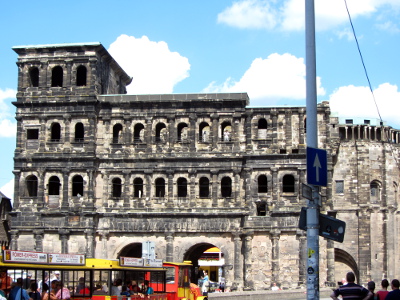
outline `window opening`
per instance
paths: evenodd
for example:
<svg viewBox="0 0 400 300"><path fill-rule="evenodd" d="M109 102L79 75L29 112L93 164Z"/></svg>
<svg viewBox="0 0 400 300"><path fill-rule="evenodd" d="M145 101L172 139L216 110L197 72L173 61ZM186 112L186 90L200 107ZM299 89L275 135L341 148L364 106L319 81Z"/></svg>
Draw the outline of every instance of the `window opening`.
<svg viewBox="0 0 400 300"><path fill-rule="evenodd" d="M84 127L83 123L80 122L75 125L75 142L83 142L84 140Z"/></svg>
<svg viewBox="0 0 400 300"><path fill-rule="evenodd" d="M258 139L265 140L267 137L267 121L263 118L258 120Z"/></svg>
<svg viewBox="0 0 400 300"><path fill-rule="evenodd" d="M121 143L122 141L122 125L118 123L119 124L115 124L113 128L113 143Z"/></svg>
<svg viewBox="0 0 400 300"><path fill-rule="evenodd" d="M204 122L202 122L199 127L199 141L204 142L209 142L210 140L210 128L208 123Z"/></svg>
<svg viewBox="0 0 400 300"><path fill-rule="evenodd" d="M31 175L26 178L26 185L28 196L33 197L37 197L38 187L38 180L36 176L32 175Z"/></svg>
<svg viewBox="0 0 400 300"><path fill-rule="evenodd" d="M31 87L38 87L39 85L39 69L36 67L32 68L31 68L29 72L30 84Z"/></svg>
<svg viewBox="0 0 400 300"><path fill-rule="evenodd" d="M185 178L178 178L177 182L178 192L178 197L187 197L187 179Z"/></svg>
<svg viewBox="0 0 400 300"><path fill-rule="evenodd" d="M39 129L28 129L27 132L27 138L28 140L39 139Z"/></svg>
<svg viewBox="0 0 400 300"><path fill-rule="evenodd" d="M140 123L139 123L135 125L134 130L134 142L139 143L143 142L144 138L144 125Z"/></svg>
<svg viewBox="0 0 400 300"><path fill-rule="evenodd" d="M61 66L57 66L52 69L52 76L51 87L62 87L63 85L63 70Z"/></svg>
<svg viewBox="0 0 400 300"><path fill-rule="evenodd" d="M76 85L79 86L86 86L87 82L87 71L86 67L81 65L77 69L77 74Z"/></svg>
<svg viewBox="0 0 400 300"><path fill-rule="evenodd" d="M293 175L286 175L284 176L283 177L283 184L282 189L283 193L294 193L295 191L295 180Z"/></svg>
<svg viewBox="0 0 400 300"><path fill-rule="evenodd" d="M157 178L155 182L156 192L155 198L156 197L161 197L159 198L165 197L165 180L162 178Z"/></svg>
<svg viewBox="0 0 400 300"><path fill-rule="evenodd" d="M232 181L230 177L223 177L221 181L221 196L224 198L231 197L232 195Z"/></svg>
<svg viewBox="0 0 400 300"><path fill-rule="evenodd" d="M114 178L112 181L112 197L116 197L117 198L121 197L122 191L122 183L120 178Z"/></svg>
<svg viewBox="0 0 400 300"><path fill-rule="evenodd" d="M268 191L268 183L267 176L263 175L260 175L258 178L258 193L267 193Z"/></svg>
<svg viewBox="0 0 400 300"><path fill-rule="evenodd" d="M209 190L209 179L206 177L201 177L199 181L199 197L202 198L209 198L210 193Z"/></svg>
<svg viewBox="0 0 400 300"><path fill-rule="evenodd" d="M257 208L257 216L266 216L266 210L267 212L266 205L267 205L265 201L261 201L256 204Z"/></svg>
<svg viewBox="0 0 400 300"><path fill-rule="evenodd" d="M134 197L141 198L143 194L143 182L142 178L135 178L134 181Z"/></svg>
<svg viewBox="0 0 400 300"><path fill-rule="evenodd" d="M83 177L79 175L77 175L73 177L72 182L72 196L76 196L79 197L83 196Z"/></svg>
<svg viewBox="0 0 400 300"><path fill-rule="evenodd" d="M51 142L58 142L60 141L61 133L61 127L59 123L53 123L51 127Z"/></svg>
<svg viewBox="0 0 400 300"><path fill-rule="evenodd" d="M177 127L178 133L178 142L183 142L187 140L188 138L188 125L185 123L181 123L179 124L178 125L178 129Z"/></svg>
<svg viewBox="0 0 400 300"><path fill-rule="evenodd" d="M156 126L156 137L155 135L156 142L165 142L166 140L166 125L163 123L158 123Z"/></svg>
<svg viewBox="0 0 400 300"><path fill-rule="evenodd" d="M344 192L344 181L342 180L338 180L337 182L336 180L336 184L335 191L336 189L336 194L343 194Z"/></svg>
<svg viewBox="0 0 400 300"><path fill-rule="evenodd" d="M231 141L231 137L232 131L231 124L228 122L223 122L221 126L221 135L224 142L229 142Z"/></svg>
<svg viewBox="0 0 400 300"><path fill-rule="evenodd" d="M48 192L49 195L59 195L60 193L60 181L58 177L56 176L52 176L51 178L50 176L48 188L49 189Z"/></svg>

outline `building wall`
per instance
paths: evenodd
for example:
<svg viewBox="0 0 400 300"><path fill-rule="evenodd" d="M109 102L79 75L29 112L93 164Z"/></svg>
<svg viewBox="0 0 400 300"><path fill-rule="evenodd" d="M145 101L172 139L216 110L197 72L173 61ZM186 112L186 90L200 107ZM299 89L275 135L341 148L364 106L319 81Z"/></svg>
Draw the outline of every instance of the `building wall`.
<svg viewBox="0 0 400 300"><path fill-rule="evenodd" d="M274 281L283 288L294 288L305 285L307 253L306 235L298 226L300 211L307 201L301 197L302 183L306 183L305 107L250 108L247 94L204 94L124 95L124 90L130 79L109 55L101 45L33 46L29 50L21 47L14 48L19 55L19 85L16 105L18 126L15 156L15 205L11 215L11 249L69 253L85 253L88 257L115 258L141 252L141 243L150 240L155 242L157 257L169 261L192 260L195 266L203 251L214 246L220 248L225 258L223 271L228 288L258 290L270 288ZM388 127L343 125L330 115L329 103L318 104L318 147L328 150L328 186L322 189L322 211L347 222L345 240L342 244L320 238L320 285L334 285L341 272L352 268L363 283L369 278L379 280L383 275L396 276L398 242L392 238L393 231L398 232L397 201L398 168L392 155L398 157L398 132ZM49 84L51 65L39 70L39 87L31 87L28 79L30 66L37 66L36 61L46 61L48 52L55 49L56 63L65 66L66 86L53 87ZM87 85L76 88L77 53L89 61ZM371 198L371 181L378 187L379 197ZM343 192L337 192L337 181L343 181ZM387 134L391 137L391 145L384 138Z"/></svg>

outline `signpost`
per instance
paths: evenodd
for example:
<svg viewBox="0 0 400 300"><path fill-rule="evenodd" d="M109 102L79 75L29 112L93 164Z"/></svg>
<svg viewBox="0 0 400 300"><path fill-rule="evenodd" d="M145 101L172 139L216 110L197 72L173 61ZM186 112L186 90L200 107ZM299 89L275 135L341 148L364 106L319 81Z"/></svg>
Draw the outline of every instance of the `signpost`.
<svg viewBox="0 0 400 300"><path fill-rule="evenodd" d="M322 149L307 147L307 183L310 184L320 186L327 186L327 151Z"/></svg>

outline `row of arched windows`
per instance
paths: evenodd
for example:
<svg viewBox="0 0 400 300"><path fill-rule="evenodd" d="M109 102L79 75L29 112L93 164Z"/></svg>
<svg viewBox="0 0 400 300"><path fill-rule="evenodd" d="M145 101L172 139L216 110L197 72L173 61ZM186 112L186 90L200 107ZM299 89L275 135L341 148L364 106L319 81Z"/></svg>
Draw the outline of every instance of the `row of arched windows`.
<svg viewBox="0 0 400 300"><path fill-rule="evenodd" d="M61 125L58 123L54 123L51 125L50 132L50 141L53 142L60 142L61 138ZM74 137L74 141L77 142L83 142L84 140L84 127L83 123L79 122L75 124Z"/></svg>
<svg viewBox="0 0 400 300"><path fill-rule="evenodd" d="M63 87L63 83L64 73L62 66L54 66L51 71L51 87ZM76 86L87 86L87 69L84 65L79 65L76 70ZM29 69L29 83L31 87L39 87L40 72L38 67L33 67Z"/></svg>
<svg viewBox="0 0 400 300"><path fill-rule="evenodd" d="M29 175L26 179L26 186L27 196L36 197L38 194L38 178L34 175ZM82 175L75 175L72 179L72 196L83 196L84 190L84 181ZM226 198L232 197L232 179L226 175L220 182L220 189L221 197ZM166 194L166 182L164 178L160 177L155 179L154 184L154 197L164 198ZM48 183L48 196L55 196L60 195L60 179L56 176L50 176ZM210 180L206 177L201 177L199 180L199 198L210 198ZM282 191L285 193L295 193L295 179L293 175L284 175L282 181ZM117 177L112 179L111 196L115 198L123 197L122 196L123 191L121 178ZM177 179L177 197L188 197L188 182L186 178L181 177ZM139 198L143 196L144 188L144 183L142 178L138 177L133 180L133 197ZM257 179L257 190L259 194L268 193L268 180L266 175L260 175Z"/></svg>

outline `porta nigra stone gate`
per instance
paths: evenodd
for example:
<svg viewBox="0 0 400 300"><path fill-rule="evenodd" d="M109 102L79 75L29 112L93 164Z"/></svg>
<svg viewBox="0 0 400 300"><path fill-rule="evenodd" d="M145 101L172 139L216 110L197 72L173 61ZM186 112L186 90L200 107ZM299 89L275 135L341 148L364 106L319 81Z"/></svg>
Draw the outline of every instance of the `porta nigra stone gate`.
<svg viewBox="0 0 400 300"><path fill-rule="evenodd" d="M306 182L306 107L250 107L247 93L134 95L126 95L126 87L132 80L100 43L85 43L13 47L18 56L18 90L16 103L17 137L15 155L15 185L14 206L11 214L11 249L63 253L83 253L90 257L116 259L121 256L142 256L142 242L155 241L157 257L169 261L191 260L196 267L203 251L216 245L224 254L223 274L230 289L266 290L275 282L283 288L297 288L305 285L307 254L306 233L297 227L302 205L306 207L306 200L301 197L301 185ZM350 270L354 271L359 282L400 277L398 188L399 180L399 131L374 120L341 119L332 115L327 101L318 104L318 147L328 151L328 186L322 189L322 203L321 212L345 221L347 225L344 243L338 243L320 237L320 284L332 286Z"/></svg>

